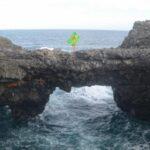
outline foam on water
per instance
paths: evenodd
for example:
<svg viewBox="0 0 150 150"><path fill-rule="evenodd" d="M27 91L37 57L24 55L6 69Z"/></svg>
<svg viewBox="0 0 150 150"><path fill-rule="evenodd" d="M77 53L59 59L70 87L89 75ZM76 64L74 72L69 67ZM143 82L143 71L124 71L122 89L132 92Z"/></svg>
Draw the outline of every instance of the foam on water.
<svg viewBox="0 0 150 150"><path fill-rule="evenodd" d="M149 132L149 123L141 122L131 118L128 118L125 113L119 110L113 100L113 95L111 87L93 86L92 87L72 88L71 92L67 93L59 89L58 89L50 96L50 100L46 107L45 111L41 114L40 119L45 124L51 124L55 128L59 128L60 133L56 133L59 138L60 135L62 139L56 138L54 143L51 145L57 145L61 150L61 145L63 145L65 149L69 148L76 149L97 150L101 149L124 150L130 149L149 150L149 144L150 139ZM63 143L59 141L63 139Z"/></svg>
<svg viewBox="0 0 150 150"><path fill-rule="evenodd" d="M10 120L9 114L5 114L5 112L1 112L2 116L0 122L0 149L11 149L16 150L20 149L43 150L55 149L58 150L101 150L105 149L116 150L149 150L150 138L150 123L139 121L131 118L121 111L117 107L113 100L113 95L112 91L110 87L92 86L93 87L72 88L71 92L68 93L57 88L51 96L49 102L48 102L44 111L40 116L33 120L29 122L25 125L17 126Z"/></svg>
<svg viewBox="0 0 150 150"><path fill-rule="evenodd" d="M54 48L46 47L41 47L40 50L42 50L46 49L52 51L54 50Z"/></svg>
<svg viewBox="0 0 150 150"><path fill-rule="evenodd" d="M28 122L28 124L16 124L12 119L9 111L7 111L3 108L0 109L0 150L76 150L150 150L150 123L141 121L131 118L121 111L116 105L113 99L113 93L111 87L104 87L95 85L90 87L72 88L70 93L63 91L58 88L50 95L50 99L43 113L36 118ZM12 31L0 31L0 34L9 38L18 44L26 48L32 49L44 47L49 48L51 47L56 48L60 48L66 51L70 50L70 48L65 42L72 32L71 30L22 30ZM87 30L83 31L77 31L81 38L78 48L79 50L84 49L108 47L112 46L114 47L118 46L126 35L128 32L110 31L89 31Z"/></svg>

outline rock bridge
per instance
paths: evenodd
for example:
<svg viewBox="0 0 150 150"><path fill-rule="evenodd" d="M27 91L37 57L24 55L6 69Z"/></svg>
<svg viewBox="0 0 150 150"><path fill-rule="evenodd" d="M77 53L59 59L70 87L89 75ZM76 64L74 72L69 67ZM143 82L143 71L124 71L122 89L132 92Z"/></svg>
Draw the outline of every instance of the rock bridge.
<svg viewBox="0 0 150 150"><path fill-rule="evenodd" d="M128 37L124 41L120 47L107 49L97 49L85 51L77 51L75 54L56 50L51 51L46 49L44 50L29 51L24 49L19 46L15 45L9 40L2 37L0 39L0 105L4 106L8 105L10 107L12 114L15 119L26 119L35 116L43 111L46 104L49 99L49 95L52 94L56 87L64 90L70 93L71 87L76 87L98 85L105 85L113 87L114 99L119 107L124 111L133 116L143 119L150 119L150 50L149 46L150 42L150 24L149 20L144 22L135 22L133 29L129 33Z"/></svg>

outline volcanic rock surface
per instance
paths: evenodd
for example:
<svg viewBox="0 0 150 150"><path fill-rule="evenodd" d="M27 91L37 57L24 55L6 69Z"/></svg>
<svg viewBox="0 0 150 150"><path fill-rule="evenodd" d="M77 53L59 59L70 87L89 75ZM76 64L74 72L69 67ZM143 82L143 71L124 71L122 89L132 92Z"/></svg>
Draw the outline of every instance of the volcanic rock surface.
<svg viewBox="0 0 150 150"><path fill-rule="evenodd" d="M136 21L134 24L133 28L129 33L128 35L123 42L121 46L121 48L143 48L141 49L146 48L150 48L150 20L146 20L148 21Z"/></svg>
<svg viewBox="0 0 150 150"><path fill-rule="evenodd" d="M52 51L47 49L43 50L29 51L24 49L19 46L15 45L9 40L5 38L0 38L0 105L4 106L8 105L10 107L12 114L15 119L27 119L35 116L43 111L46 103L49 99L49 95L52 94L56 87L58 87L70 93L71 87L76 87L96 85L105 85L112 86L114 94L114 99L120 108L133 116L143 119L150 119L150 55L150 49L147 44L143 49L141 49L142 45L134 46L134 42L132 42L131 31L123 43L120 48L101 49L97 49L85 51L78 51L74 53L70 53L59 50L54 50ZM149 32L141 25L142 29L138 26L136 24L133 30L140 31L144 29L145 34ZM126 49L124 45L131 45L130 49ZM150 24L147 20L146 23ZM148 35L144 36L148 38Z"/></svg>

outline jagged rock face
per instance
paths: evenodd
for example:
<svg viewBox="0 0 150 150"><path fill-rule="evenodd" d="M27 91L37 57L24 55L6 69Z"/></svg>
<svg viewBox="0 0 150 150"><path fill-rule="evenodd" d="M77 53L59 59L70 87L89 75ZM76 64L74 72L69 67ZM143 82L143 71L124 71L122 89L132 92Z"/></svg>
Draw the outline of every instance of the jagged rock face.
<svg viewBox="0 0 150 150"><path fill-rule="evenodd" d="M49 95L52 94L52 93L54 89L52 88L50 89L45 82L42 82L42 80L33 80L27 81L20 80L22 81L7 83L9 84L4 83L6 84L1 85L0 98L0 105L3 106L8 105L10 108L12 112L12 115L15 119L20 120L24 120L34 117L40 113L42 113L46 104L49 99Z"/></svg>
<svg viewBox="0 0 150 150"><path fill-rule="evenodd" d="M150 21L137 21L136 23L135 21L133 28L129 33L128 35L123 42L120 47L123 48L150 48Z"/></svg>
<svg viewBox="0 0 150 150"><path fill-rule="evenodd" d="M22 53L18 53L14 56L13 52L7 53L3 51L4 55L0 60L0 67L2 71L0 71L0 80L1 84L0 91L0 105L4 106L9 105L12 111L13 117L17 119L23 119L33 117L42 112L46 103L47 103L50 94L58 87L70 93L71 87L76 87L96 85L105 85L112 86L114 90L115 100L120 108L130 113L130 109L124 109L129 107L124 103L125 99L128 103L128 104L133 102L133 100L129 99L133 96L127 96L137 93L131 91L131 88L127 89L123 88L126 92L130 91L131 92L127 94L118 88L128 85L130 87L137 87L137 85L144 85L149 86L150 84L149 75L150 77L150 50L148 49L138 50L140 49L98 49L100 50L79 51L74 54L61 51L40 50L34 51L25 51ZM149 113L150 111L149 107L145 108L145 112ZM143 91L138 90L138 94L141 94ZM134 104L132 108L134 110ZM139 113L140 111L140 106L139 108ZM146 95L149 97L149 94ZM138 114L134 116L138 116Z"/></svg>
<svg viewBox="0 0 150 150"><path fill-rule="evenodd" d="M150 85L133 85L129 84L131 85L125 85L117 86L114 88L113 89L114 95L114 99L119 107L124 111L128 113L128 114L137 118L143 119L146 120L150 120Z"/></svg>
<svg viewBox="0 0 150 150"><path fill-rule="evenodd" d="M79 51L75 53L69 53L58 50L46 50L29 51L25 50L20 47L15 45L10 41L0 37L0 105L3 106L8 105L12 111L12 114L15 119L25 119L33 117L42 112L50 96L57 86L58 87L70 93L71 87L76 87L98 85L107 85L113 87L114 95L114 99L119 107L123 110L134 116L144 119L150 119L150 87L150 49L139 49L139 45L136 49L133 45L133 42L131 42L133 49L123 49L126 47L113 49L102 49L83 51ZM144 30L136 27L131 35L138 35L137 31Z"/></svg>

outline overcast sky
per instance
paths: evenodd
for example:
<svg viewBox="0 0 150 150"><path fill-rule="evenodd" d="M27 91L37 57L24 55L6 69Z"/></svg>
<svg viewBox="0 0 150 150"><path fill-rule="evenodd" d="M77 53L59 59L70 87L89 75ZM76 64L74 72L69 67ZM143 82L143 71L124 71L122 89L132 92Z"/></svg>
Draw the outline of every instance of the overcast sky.
<svg viewBox="0 0 150 150"><path fill-rule="evenodd" d="M111 29L120 30L129 30L132 26L134 21L139 20L146 20L150 19L150 0L0 0L0 29L102 29L113 30Z"/></svg>

